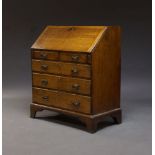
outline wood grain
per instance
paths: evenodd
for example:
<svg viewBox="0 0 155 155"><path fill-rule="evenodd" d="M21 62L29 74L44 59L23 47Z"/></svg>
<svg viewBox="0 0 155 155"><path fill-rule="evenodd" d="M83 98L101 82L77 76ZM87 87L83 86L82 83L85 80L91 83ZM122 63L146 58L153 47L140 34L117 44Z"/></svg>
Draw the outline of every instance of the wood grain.
<svg viewBox="0 0 155 155"><path fill-rule="evenodd" d="M49 110L57 112L61 114L63 114L73 117L78 117L82 122L86 124L86 131L91 132L89 133L93 133L97 131L98 129L97 127L98 123L105 123L103 122L104 118L109 117L109 116L113 118L115 123L120 124L122 120L121 119L122 115L121 110L120 108L109 111L102 113L101 113L98 115L94 115L90 114L80 113L78 112L65 109L61 109L56 107L37 104L35 103L34 103L30 105L30 114L31 118L35 118L36 116L36 112L44 110Z"/></svg>
<svg viewBox="0 0 155 155"><path fill-rule="evenodd" d="M99 43L96 47L92 53L92 100L93 108L92 106L93 112L94 114L103 112L115 109L120 107L120 65L121 61L120 48L120 27L108 27L108 28L102 37Z"/></svg>
<svg viewBox="0 0 155 155"><path fill-rule="evenodd" d="M102 26L47 26L46 28L33 45L32 48L33 49L40 49L64 51L73 52L71 51L82 52L91 52L91 49L94 47L101 35L104 31L106 27Z"/></svg>
<svg viewBox="0 0 155 155"><path fill-rule="evenodd" d="M71 63L58 62L50 61L36 60L32 60L32 71L36 72L45 73L49 73L59 75L64 75L73 77L90 78L91 69L90 65L81 64ZM47 68L46 69L42 69L42 66L47 66Z"/></svg>
<svg viewBox="0 0 155 155"><path fill-rule="evenodd" d="M51 60L58 60L59 58L59 53L55 51L48 51L44 50L46 51L40 50L34 50L32 53L32 58L35 59Z"/></svg>
<svg viewBox="0 0 155 155"><path fill-rule="evenodd" d="M70 53L66 54L66 52L60 52L60 61L70 62L83 63L88 63L87 54L74 53Z"/></svg>
<svg viewBox="0 0 155 155"><path fill-rule="evenodd" d="M90 95L90 90L91 82L90 80L75 78L65 77L61 76L51 75L45 74L33 73L33 86L36 87L40 87L44 88L55 89L63 91L71 92L77 94Z"/></svg>
<svg viewBox="0 0 155 155"><path fill-rule="evenodd" d="M60 76L51 75L45 74L33 73L32 81L33 87L39 87L46 88L57 89L57 90L59 89L60 81Z"/></svg>
<svg viewBox="0 0 155 155"><path fill-rule="evenodd" d="M64 109L72 110L73 111L77 111L83 113L90 113L91 108L90 107L91 102L91 98L86 96L77 95L63 92L50 90L45 89L33 88L33 103L37 103L43 105L52 106ZM78 104L80 105L76 105L76 102L80 103Z"/></svg>

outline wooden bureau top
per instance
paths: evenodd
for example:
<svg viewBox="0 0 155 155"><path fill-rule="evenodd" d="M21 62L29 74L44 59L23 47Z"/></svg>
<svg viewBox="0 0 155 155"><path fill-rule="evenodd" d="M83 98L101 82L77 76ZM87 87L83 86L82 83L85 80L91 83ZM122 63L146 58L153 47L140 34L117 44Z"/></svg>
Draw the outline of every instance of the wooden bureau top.
<svg viewBox="0 0 155 155"><path fill-rule="evenodd" d="M50 50L67 51L85 52L88 53L92 51L98 41L101 37L105 30L106 30L107 26L47 26L45 29L36 41L31 48L34 49Z"/></svg>

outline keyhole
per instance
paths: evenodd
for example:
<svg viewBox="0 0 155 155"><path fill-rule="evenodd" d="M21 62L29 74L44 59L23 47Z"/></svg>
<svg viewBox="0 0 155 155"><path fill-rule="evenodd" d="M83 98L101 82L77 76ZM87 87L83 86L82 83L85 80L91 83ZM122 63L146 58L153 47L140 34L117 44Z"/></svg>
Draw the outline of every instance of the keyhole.
<svg viewBox="0 0 155 155"><path fill-rule="evenodd" d="M69 29L68 27L68 31L71 31L75 29L74 27L70 27Z"/></svg>

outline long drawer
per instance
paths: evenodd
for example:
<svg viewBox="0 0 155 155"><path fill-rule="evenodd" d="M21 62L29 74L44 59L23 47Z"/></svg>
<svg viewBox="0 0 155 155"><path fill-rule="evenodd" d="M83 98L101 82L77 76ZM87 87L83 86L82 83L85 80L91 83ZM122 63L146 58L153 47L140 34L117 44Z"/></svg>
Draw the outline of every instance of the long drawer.
<svg viewBox="0 0 155 155"><path fill-rule="evenodd" d="M90 78L91 71L91 67L90 65L82 64L69 63L61 62L50 61L38 60L34 60L33 58L32 63L32 71L37 72L46 73L50 73L60 75L65 75L73 77Z"/></svg>
<svg viewBox="0 0 155 155"><path fill-rule="evenodd" d="M86 95L90 95L90 88L91 84L90 80L75 78L59 76L46 74L33 73L33 85L34 87L38 87L54 89L65 91Z"/></svg>
<svg viewBox="0 0 155 155"><path fill-rule="evenodd" d="M33 88L33 103L41 104L43 105L52 106L60 108L66 109L83 113L88 113L88 115L91 111L91 97L84 96L80 95L78 95L62 92L50 90L37 88Z"/></svg>

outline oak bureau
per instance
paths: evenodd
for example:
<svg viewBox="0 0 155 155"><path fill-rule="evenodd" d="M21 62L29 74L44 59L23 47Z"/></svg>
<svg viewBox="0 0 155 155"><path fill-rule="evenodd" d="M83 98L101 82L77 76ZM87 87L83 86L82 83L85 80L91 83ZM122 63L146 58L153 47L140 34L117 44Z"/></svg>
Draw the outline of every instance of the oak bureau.
<svg viewBox="0 0 155 155"><path fill-rule="evenodd" d="M47 26L36 41L31 47L32 61L32 103L30 106L31 117L34 118L37 111L46 110L51 110L60 113L78 118L82 122L86 124L86 129L92 133L96 131L98 123L102 121L106 117L111 116L116 123L121 123L120 93L120 76L121 64L120 41L120 26Z"/></svg>

